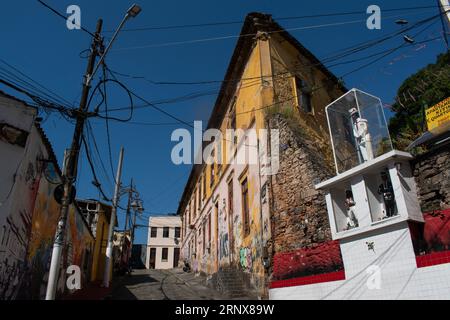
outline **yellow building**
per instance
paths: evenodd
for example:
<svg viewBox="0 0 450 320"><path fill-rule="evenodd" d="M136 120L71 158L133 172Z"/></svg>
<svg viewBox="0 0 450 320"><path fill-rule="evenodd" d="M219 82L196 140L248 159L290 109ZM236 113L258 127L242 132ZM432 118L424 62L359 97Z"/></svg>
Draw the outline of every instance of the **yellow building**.
<svg viewBox="0 0 450 320"><path fill-rule="evenodd" d="M106 255L106 250L108 239L109 226L111 217L112 208L111 206L96 200L82 200L78 199L77 203L81 211L89 225L94 236L95 240L93 255L93 262L92 264L90 281L101 282L103 281ZM111 279L113 265L111 263L110 278ZM116 220L116 227L117 225L117 218Z"/></svg>
<svg viewBox="0 0 450 320"><path fill-rule="evenodd" d="M319 151L327 162L332 158L328 142L328 130L324 107L343 93L345 89L334 75L325 68L317 58L273 20L270 15L251 13L246 18L219 94L206 129L217 128L222 132L211 149L202 151L213 160L212 164L203 163L194 165L180 202L178 213L182 218L182 259L189 261L194 271L211 275L214 286L231 291L250 291L261 298L267 295L270 259L269 247L274 251L275 241L271 234L275 201L270 198L272 185L277 169L277 157L278 149L276 133L269 125L269 116L279 113L297 123L300 131L313 138ZM242 129L234 137L226 132Z"/></svg>

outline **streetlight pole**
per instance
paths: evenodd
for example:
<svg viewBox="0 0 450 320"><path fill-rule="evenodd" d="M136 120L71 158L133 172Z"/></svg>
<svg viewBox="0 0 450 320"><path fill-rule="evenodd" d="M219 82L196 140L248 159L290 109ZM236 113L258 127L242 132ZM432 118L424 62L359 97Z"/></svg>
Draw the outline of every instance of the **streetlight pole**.
<svg viewBox="0 0 450 320"><path fill-rule="evenodd" d="M109 287L110 273L112 256L113 246L113 238L117 208L120 195L119 196L120 191L121 177L122 167L124 148L122 147L120 151L119 161L116 176L114 197L113 198L113 205L110 220L108 236L108 241L106 250L105 271L104 269L103 285L105 288Z"/></svg>
<svg viewBox="0 0 450 320"><path fill-rule="evenodd" d="M77 173L76 171L77 167L82 134L87 116L87 103L92 80L100 65L103 61L117 35L129 17L136 17L142 9L134 3L128 10L105 51L102 55L98 64L94 67L96 58L99 53L97 47L101 44L102 40L100 35L102 27L102 18L97 21L96 31L91 46L91 53L84 78L81 98L79 108L76 113L76 123L70 150L68 155L67 164L65 164L63 175L63 191L61 201L60 215L56 229L51 259L49 274L49 278L46 291L46 300L54 300L56 295L57 283L60 271L61 258L65 235L69 206L74 199L74 193L73 184L76 178Z"/></svg>
<svg viewBox="0 0 450 320"><path fill-rule="evenodd" d="M95 35L91 45L91 51L84 79L80 104L77 114L75 129L67 161L67 165L64 166L63 181L63 195L61 201L60 216L56 230L53 247L46 294L46 300L51 300L55 299L57 284L60 268L62 250L64 245L64 240L69 206L73 200L73 183L76 178L76 169L78 160L81 141L81 137L86 117L87 101L90 89L90 80L92 76L95 61L98 54L97 48L100 42L100 35L102 27L102 21L100 18L97 23Z"/></svg>

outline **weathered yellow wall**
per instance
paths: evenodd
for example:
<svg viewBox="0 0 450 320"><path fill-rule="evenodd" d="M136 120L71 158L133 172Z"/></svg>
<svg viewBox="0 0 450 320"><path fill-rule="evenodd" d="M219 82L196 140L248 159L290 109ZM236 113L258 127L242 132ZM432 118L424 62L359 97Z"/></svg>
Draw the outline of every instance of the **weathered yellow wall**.
<svg viewBox="0 0 450 320"><path fill-rule="evenodd" d="M302 128L306 134L316 141L330 162L332 162L332 156L329 141L329 137L328 126L326 117L325 108L329 103L344 93L329 76L320 70L317 64L309 60L303 55L292 45L280 36L280 35L274 34L271 37L270 47L274 77L274 88L277 102L289 100L287 102L276 105L277 108L291 108L296 121ZM311 114L300 109L297 100L297 91L295 87L295 77L296 75L306 82L312 90L311 99L313 110Z"/></svg>
<svg viewBox="0 0 450 320"><path fill-rule="evenodd" d="M201 176L206 176L206 196L200 214L192 213L194 209L195 194L191 194L185 213L191 212L191 217L198 217L190 222L195 228L187 231L182 245L185 249L190 241L194 241L196 257L191 262L195 271L213 274L221 267L231 264L238 267L250 276L252 283L261 297L264 292L267 278L263 264L263 251L270 234L269 205L265 203L266 213L262 212L261 193L266 177L261 177L259 165L222 165L222 176L217 176L219 166L215 164L215 181L211 188L211 174L210 165L205 165L193 190L200 190ZM266 37L261 35L256 42L244 69L241 82L237 84L235 98L236 128L245 130L251 128L266 129L266 117L271 112L289 109L293 122L298 124L307 135L316 141L322 151L332 160L328 141L328 130L324 107L340 94L333 81L303 56L293 46L276 34ZM297 75L313 89L311 96L313 112L307 113L299 108L296 97L295 76ZM242 227L242 206L241 185L243 168L246 167L246 175L248 182L248 190L250 222L250 231L246 236ZM226 129L230 127L230 113L234 102L230 100L227 112L222 121L220 127L223 135L222 150L223 159L227 159L227 144L232 144L225 135ZM233 190L234 212L233 221L229 221L227 179L231 173L233 169ZM208 242L208 233L211 232L210 241L205 244L205 250L203 250L203 226L208 220L209 214L211 221L211 231L206 230L205 238ZM215 203L219 205L218 232L216 232ZM232 235L234 239L234 246L227 249ZM185 221L189 221L186 215Z"/></svg>
<svg viewBox="0 0 450 320"><path fill-rule="evenodd" d="M264 272L261 260L260 232L261 228L259 194L260 185L257 165L251 165L247 171L249 212L252 221L249 234L244 237L244 232L241 226L242 222L242 203L239 176L241 172L235 172L233 177L235 181L233 191L234 208L233 235L235 239L234 246L225 256L222 251L229 251L224 248L223 235L228 241L228 209L224 208L222 201L228 198L226 185L229 172L228 164L223 163L221 171L222 175L218 176L218 164L214 163L215 181L211 187L211 170L210 165L206 165L193 190L200 189L201 176L206 176L206 195L201 214L191 223L195 224L196 240L196 258L193 262L195 270L211 274L216 273L219 267L230 264L229 255L233 256L233 263L252 275L252 277L262 278ZM272 100L262 99L262 89L261 73L262 69L260 40L258 41L252 52L242 75L243 80L237 84L235 98L236 128L246 130L252 128L264 128L264 106ZM227 156L228 144L234 143L226 137L226 129L230 127L230 118L228 114L223 118L220 128L223 134L222 147L222 158L225 163ZM211 230L206 229L206 242L210 231L211 243L205 244L211 249L203 251L203 224L208 225L208 215L210 215L211 223ZM192 213L194 209L195 193L192 193L185 212L191 211L192 218L197 215ZM266 45L266 64L264 68L270 70L270 63L268 51ZM219 204L219 220L216 226L215 203ZM233 108L230 100L228 109ZM210 197L217 196L217 200ZM189 221L186 215L185 221ZM222 252L218 258L218 252ZM191 234L188 230L187 235Z"/></svg>
<svg viewBox="0 0 450 320"><path fill-rule="evenodd" d="M95 240L94 252L92 268L91 277L91 281L103 281L105 263L107 240L109 229L109 221L107 221L105 214L101 212L98 219ZM112 273L112 263L111 265L110 276Z"/></svg>

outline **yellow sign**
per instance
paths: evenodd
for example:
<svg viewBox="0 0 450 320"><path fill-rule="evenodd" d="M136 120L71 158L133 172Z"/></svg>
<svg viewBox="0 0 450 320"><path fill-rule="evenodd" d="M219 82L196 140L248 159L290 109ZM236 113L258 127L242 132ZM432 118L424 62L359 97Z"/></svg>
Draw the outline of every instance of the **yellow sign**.
<svg viewBox="0 0 450 320"><path fill-rule="evenodd" d="M429 131L433 131L439 127L443 126L445 124L447 127L450 123L450 96L442 101L426 110L426 117L428 129Z"/></svg>

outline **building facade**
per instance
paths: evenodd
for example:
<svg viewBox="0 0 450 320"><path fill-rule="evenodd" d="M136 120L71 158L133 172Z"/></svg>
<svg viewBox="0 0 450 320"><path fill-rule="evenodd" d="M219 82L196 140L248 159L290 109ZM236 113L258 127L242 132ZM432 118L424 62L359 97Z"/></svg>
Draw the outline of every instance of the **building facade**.
<svg viewBox="0 0 450 320"><path fill-rule="evenodd" d="M169 269L178 267L180 258L180 245L179 247L181 236L181 219L177 216L155 216L149 218L149 228L147 245L146 262L146 269Z"/></svg>
<svg viewBox="0 0 450 320"><path fill-rule="evenodd" d="M60 207L53 195L56 187L61 183L61 172L51 145L40 126L36 121L37 110L24 102L0 91L0 250L0 300L25 299L44 299L47 285L53 242L60 212ZM64 246L61 262L62 266L57 285L57 299L70 292L66 286L66 270L69 265L76 265L80 267L83 286L90 280L95 240L89 226L76 205L70 205Z"/></svg>
<svg viewBox="0 0 450 320"><path fill-rule="evenodd" d="M332 173L332 155L328 137L325 106L343 93L345 89L334 75L325 68L317 58L273 20L270 15L251 13L246 17L241 34L254 34L239 38L218 97L206 129L218 128L223 135L215 138L212 149L203 148L203 155L213 160L194 165L180 202L178 213L182 218L182 257L190 262L194 271L204 273L211 276L212 285L222 290L251 292L258 297L268 297L268 288L274 272L273 262L278 256L299 248L307 248L331 240L324 198L320 198L321 192L314 189L314 181Z"/></svg>
<svg viewBox="0 0 450 320"><path fill-rule="evenodd" d="M106 204L96 200L87 200L77 199L77 204L83 216L87 222L95 239L94 249L92 253L94 262L90 274L90 281L102 282L104 277L106 256L106 249L108 241L108 235L110 222L112 211L112 206ZM113 270L113 264L111 264L110 275L110 280ZM115 219L116 225L117 227L117 219Z"/></svg>

